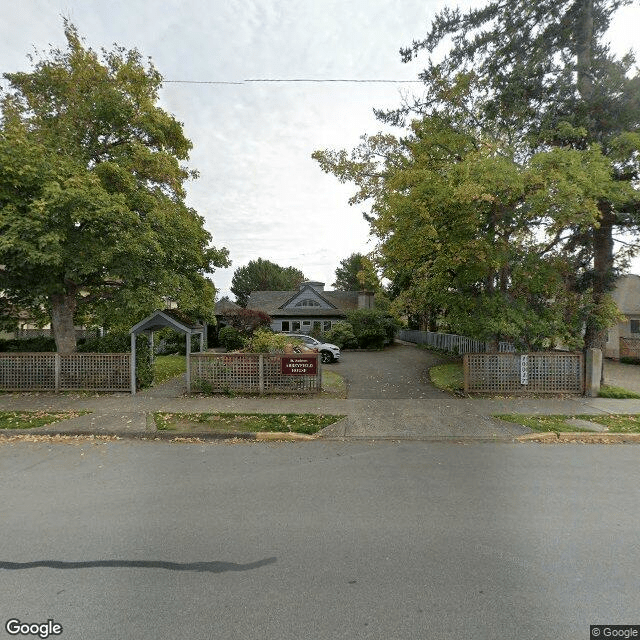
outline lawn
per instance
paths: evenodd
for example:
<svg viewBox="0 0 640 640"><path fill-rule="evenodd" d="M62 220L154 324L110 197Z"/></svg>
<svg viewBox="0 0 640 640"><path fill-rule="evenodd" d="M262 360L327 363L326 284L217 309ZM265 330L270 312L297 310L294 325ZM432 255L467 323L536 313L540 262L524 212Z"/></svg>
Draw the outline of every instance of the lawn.
<svg viewBox="0 0 640 640"><path fill-rule="evenodd" d="M337 415L295 414L253 414L231 413L168 413L160 412L153 415L158 430L174 430L184 432L263 432L292 432L304 434L313 434L325 427L345 417Z"/></svg>
<svg viewBox="0 0 640 640"><path fill-rule="evenodd" d="M640 433L640 415L632 414L587 415L583 414L573 415L535 415L501 414L493 417L528 427L537 432L588 432L588 430L579 428L567 423L568 419L574 418L598 423L607 427L609 433Z"/></svg>
<svg viewBox="0 0 640 640"><path fill-rule="evenodd" d="M463 367L461 363L451 363L434 366L429 370L429 374L431 381L437 388L451 392L458 392L464 390L464 382Z"/></svg>
<svg viewBox="0 0 640 640"><path fill-rule="evenodd" d="M73 418L89 413L89 411L75 411L53 412L36 411L32 412L28 411L19 411L17 412L0 412L0 429L28 429L35 428Z"/></svg>
<svg viewBox="0 0 640 640"><path fill-rule="evenodd" d="M154 361L154 386L161 384L186 372L186 356L176 355L165 355L161 356L157 356Z"/></svg>

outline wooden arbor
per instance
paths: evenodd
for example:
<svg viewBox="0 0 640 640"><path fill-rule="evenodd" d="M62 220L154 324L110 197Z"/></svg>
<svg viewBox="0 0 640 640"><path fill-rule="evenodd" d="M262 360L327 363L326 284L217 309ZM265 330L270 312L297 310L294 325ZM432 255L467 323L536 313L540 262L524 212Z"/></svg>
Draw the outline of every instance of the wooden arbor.
<svg viewBox="0 0 640 640"><path fill-rule="evenodd" d="M187 392L190 393L190 386L191 382L190 367L191 339L192 335L200 335L200 353L204 348L204 338L206 326L199 323L195 323L177 310L157 310L130 329L131 343L131 392L133 396L136 392L136 336L141 333L149 334L151 354L153 360L153 331L168 327L185 334L186 346L186 368Z"/></svg>

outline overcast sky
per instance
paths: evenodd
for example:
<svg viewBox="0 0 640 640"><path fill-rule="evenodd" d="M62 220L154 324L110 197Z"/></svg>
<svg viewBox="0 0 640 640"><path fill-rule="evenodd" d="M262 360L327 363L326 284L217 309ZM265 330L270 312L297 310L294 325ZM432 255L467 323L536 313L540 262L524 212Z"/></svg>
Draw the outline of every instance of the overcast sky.
<svg viewBox="0 0 640 640"><path fill-rule="evenodd" d="M315 149L354 147L363 133L375 133L383 128L373 117L372 107L396 107L402 92L420 91L418 84L303 83L182 84L166 82L161 92L161 105L184 123L185 132L194 145L189 165L200 171L200 178L188 186L188 203L204 216L215 245L228 247L233 265L212 275L220 296L228 294L234 269L260 257L282 265L299 267L308 278L332 284L339 261L355 251L366 253L374 248L360 207L350 207L347 202L354 189L323 173L310 155ZM111 48L114 42L151 57L165 80L241 82L250 79L380 79L415 80L421 63L401 64L397 50L424 36L434 14L444 6L468 7L482 2L424 0L22 0L1 0L3 18L0 24L0 66L3 72L29 69L26 53L64 43L61 16L69 17L92 48ZM640 2L619 12L612 30L616 51L639 50Z"/></svg>

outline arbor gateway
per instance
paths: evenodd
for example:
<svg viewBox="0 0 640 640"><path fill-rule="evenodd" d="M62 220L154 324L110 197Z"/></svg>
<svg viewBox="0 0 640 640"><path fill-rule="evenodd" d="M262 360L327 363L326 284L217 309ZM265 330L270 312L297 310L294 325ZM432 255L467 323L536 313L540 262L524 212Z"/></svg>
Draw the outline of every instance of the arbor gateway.
<svg viewBox="0 0 640 640"><path fill-rule="evenodd" d="M29 73L5 73L10 88L2 96L0 130L0 265L0 288L15 307L49 312L58 351L65 354L75 350L74 323L89 322L120 326L163 305L163 297L174 299L182 309L204 319L212 318L215 290L206 274L229 263L226 249L213 248L202 217L185 203L185 182L198 174L183 165L193 144L184 136L182 124L156 104L163 77L138 51L118 47L100 54L85 46L75 27L65 20L66 49L54 49L40 56Z"/></svg>
<svg viewBox="0 0 640 640"><path fill-rule="evenodd" d="M447 41L452 44L441 61L430 61L421 74L425 92L390 111L376 111L381 121L400 126L414 122L404 137L385 135L366 137L354 152L315 152L321 167L344 181L353 181L360 187L351 202L372 202L367 218L380 241L378 259L402 308L434 316L440 326L487 340L516 339L531 347L540 347L561 336L569 345L604 348L607 328L618 315L609 294L617 272L636 251L640 216L640 77L631 54L615 59L604 39L613 13L628 0L493 0L466 13L445 9L436 16L426 37L400 52L407 61Z"/></svg>

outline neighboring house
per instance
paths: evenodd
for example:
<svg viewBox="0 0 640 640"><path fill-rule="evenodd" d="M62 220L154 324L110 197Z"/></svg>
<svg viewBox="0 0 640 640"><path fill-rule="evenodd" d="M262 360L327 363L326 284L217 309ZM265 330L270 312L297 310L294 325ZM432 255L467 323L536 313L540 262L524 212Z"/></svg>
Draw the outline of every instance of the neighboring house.
<svg viewBox="0 0 640 640"><path fill-rule="evenodd" d="M608 330L608 339L605 350L605 357L619 359L619 338L623 337L640 339L640 275L627 274L619 277L612 295L620 311L626 318Z"/></svg>
<svg viewBox="0 0 640 640"><path fill-rule="evenodd" d="M314 327L327 332L335 322L346 319L346 312L353 310L374 307L374 293L365 291L325 291L323 282L308 281L302 283L297 291L256 291L251 293L246 308L262 311L272 317L271 327L274 331L309 333Z"/></svg>

